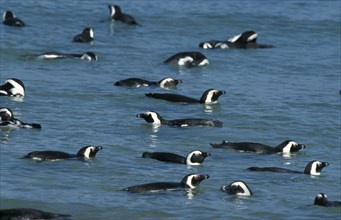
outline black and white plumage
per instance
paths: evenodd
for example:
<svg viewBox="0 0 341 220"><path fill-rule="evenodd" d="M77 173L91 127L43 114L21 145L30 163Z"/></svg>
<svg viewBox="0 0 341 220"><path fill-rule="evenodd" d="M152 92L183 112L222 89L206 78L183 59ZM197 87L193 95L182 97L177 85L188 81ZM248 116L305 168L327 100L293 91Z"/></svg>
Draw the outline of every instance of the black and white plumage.
<svg viewBox="0 0 341 220"><path fill-rule="evenodd" d="M166 125L178 127L201 126L218 127L222 127L223 123L221 121L217 120L208 119L196 118L183 119L167 120L161 117L157 112L149 111L141 114L137 114L136 117L141 118L142 118L147 122L157 126L162 125Z"/></svg>
<svg viewBox="0 0 341 220"><path fill-rule="evenodd" d="M94 32L93 28L87 27L86 29L85 27L81 34L76 35L73 39L73 42L77 42L84 43L90 42L94 40Z"/></svg>
<svg viewBox="0 0 341 220"><path fill-rule="evenodd" d="M162 88L174 88L179 84L183 82L180 80L174 79L170 77L166 77L168 78L164 78L159 81L150 81L139 78L129 78L122 80L120 80L114 83L115 86L121 86L135 88L143 87L148 86L158 86Z"/></svg>
<svg viewBox="0 0 341 220"><path fill-rule="evenodd" d="M34 151L29 153L23 157L21 158L24 159L30 159L40 161L53 161L57 160L74 159L81 159L86 160L95 158L97 152L103 149L101 146L94 146L90 145L88 146L83 147L75 154L70 154L65 152L59 151Z"/></svg>
<svg viewBox="0 0 341 220"><path fill-rule="evenodd" d="M60 219L58 220L66 219L70 219L72 215L64 214L60 214L48 212L36 209L28 208L13 208L11 209L1 209L0 212L0 219L3 220L31 220L35 219L39 220L48 219L56 219L54 220Z"/></svg>
<svg viewBox="0 0 341 220"><path fill-rule="evenodd" d="M170 64L173 63L178 65L180 66L189 67L202 66L210 64L207 58L207 57L200 52L195 51L191 51L189 52L180 52L173 55L167 59L162 63L166 64Z"/></svg>
<svg viewBox="0 0 341 220"><path fill-rule="evenodd" d="M13 127L14 128L29 128L40 129L43 127L39 124L35 123L27 123L23 122L20 120L15 118L11 109L5 107L1 107L0 110L0 128L9 128Z"/></svg>
<svg viewBox="0 0 341 220"><path fill-rule="evenodd" d="M117 5L108 5L109 11L110 11L110 15L113 20L120 21L128 25L138 25L138 24L134 17L128 14L122 12L121 8Z"/></svg>
<svg viewBox="0 0 341 220"><path fill-rule="evenodd" d="M266 154L283 153L287 154L288 153L293 153L305 148L305 144L299 144L291 140L286 140L282 142L282 143L275 147L273 147L266 145L258 143L248 142L229 142L225 140L220 144L210 144L213 148L217 148L230 149L246 152L252 152Z"/></svg>
<svg viewBox="0 0 341 220"><path fill-rule="evenodd" d="M205 175L195 174L192 173L185 176L181 181L182 182L156 182L139 185L131 186L124 189L123 190L123 191L134 192L136 193L141 192L147 192L171 190L184 189L184 190L197 188L201 182L202 181L209 178L209 175L203 174Z"/></svg>
<svg viewBox="0 0 341 220"><path fill-rule="evenodd" d="M9 78L11 79L7 79L4 84L0 85L0 96L4 96L19 97L24 97L25 95L25 88L24 84L21 80L14 78Z"/></svg>
<svg viewBox="0 0 341 220"><path fill-rule="evenodd" d="M253 194L251 190L245 182L238 180L228 184L230 185L225 185L221 187L221 190L228 193L228 194L232 194L244 196L249 196L253 195Z"/></svg>
<svg viewBox="0 0 341 220"><path fill-rule="evenodd" d="M271 172L286 173L305 174L316 175L320 175L322 171L323 168L329 165L329 163L327 162L323 162L315 160L311 161L306 165L306 166L303 172L289 169L284 168L272 167L249 167L248 170L253 171L264 171Z"/></svg>
<svg viewBox="0 0 341 220"><path fill-rule="evenodd" d="M191 152L185 157L182 156L177 154L166 152L145 152L142 154L142 158L148 158L155 159L159 161L167 162L184 164L192 166L193 165L201 165L204 161L206 157L210 156L210 153L200 151L196 150Z"/></svg>
<svg viewBox="0 0 341 220"><path fill-rule="evenodd" d="M230 38L230 39L226 41L222 41L212 40L204 42L199 43L199 47L205 49L218 49L216 48L223 49L246 49L267 48L272 48L273 46L274 45L264 44L259 44L255 41L257 41L258 34L254 31L245 31L245 32Z"/></svg>
<svg viewBox="0 0 341 220"><path fill-rule="evenodd" d="M314 205L317 205L327 207L341 207L341 201L329 201L326 194L322 193L318 193L320 194L317 194L314 201Z"/></svg>
<svg viewBox="0 0 341 220"><path fill-rule="evenodd" d="M192 104L198 103L205 104L213 104L217 103L220 96L227 93L223 90L211 89L207 89L202 95L200 99L196 99L189 97L177 94L169 93L146 93L145 95L152 98L165 100L171 102L180 102Z"/></svg>
<svg viewBox="0 0 341 220"><path fill-rule="evenodd" d="M25 25L25 23L14 15L15 14L10 11L5 11L3 14L3 24L5 25L17 27L24 27Z"/></svg>
<svg viewBox="0 0 341 220"><path fill-rule="evenodd" d="M44 53L36 55L37 58L40 59L75 59L73 58L79 59L91 61L97 61L98 59L98 58L95 53L91 52L87 52L82 54L70 54L55 52L48 52Z"/></svg>

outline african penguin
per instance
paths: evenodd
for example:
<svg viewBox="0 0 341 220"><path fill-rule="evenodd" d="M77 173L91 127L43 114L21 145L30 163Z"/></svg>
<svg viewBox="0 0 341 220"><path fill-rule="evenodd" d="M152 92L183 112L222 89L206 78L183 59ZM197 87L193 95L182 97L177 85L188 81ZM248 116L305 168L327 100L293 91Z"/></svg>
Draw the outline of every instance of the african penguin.
<svg viewBox="0 0 341 220"><path fill-rule="evenodd" d="M7 79L4 84L0 85L0 96L4 96L19 97L24 97L25 95L25 88L24 84L21 80L14 78L9 78L11 79Z"/></svg>
<svg viewBox="0 0 341 220"><path fill-rule="evenodd" d="M230 185L225 185L221 187L221 190L228 193L228 194L232 194L244 196L249 196L253 195L253 194L251 190L245 182L238 180L228 184Z"/></svg>
<svg viewBox="0 0 341 220"><path fill-rule="evenodd" d="M92 159L96 157L97 152L103 149L101 146L94 146L91 145L83 147L76 153L78 154L70 154L65 152L59 151L34 151L29 153L23 157L21 158L24 159L30 159L40 161L52 161L68 159L84 159L82 160Z"/></svg>
<svg viewBox="0 0 341 220"><path fill-rule="evenodd" d="M181 95L170 93L146 93L145 96L157 99L162 99L171 102L180 102L192 104L198 103L203 104L213 104L217 103L220 96L227 93L223 90L211 89L209 89L204 92L199 100L189 97Z"/></svg>
<svg viewBox="0 0 341 220"><path fill-rule="evenodd" d="M124 191L137 193L140 192L148 192L169 190L186 189L184 190L190 189L194 189L198 187L201 181L202 181L209 178L209 176L205 174L206 175L193 174L193 173L185 176L181 181L182 182L158 182L150 183L139 185L131 186L124 189L122 190Z"/></svg>
<svg viewBox="0 0 341 220"><path fill-rule="evenodd" d="M275 147L273 147L266 145L258 143L248 142L229 142L224 140L221 144L214 144L210 143L210 145L214 148L232 149L235 150L249 152L253 152L265 154L284 153L293 153L305 148L305 144L299 144L291 140L286 140L282 142L282 143Z"/></svg>
<svg viewBox="0 0 341 220"><path fill-rule="evenodd" d="M108 5L108 7L110 11L110 15L113 20L120 21L128 25L138 25L138 24L134 17L128 14L122 12L121 8L117 5Z"/></svg>
<svg viewBox="0 0 341 220"><path fill-rule="evenodd" d="M120 86L136 88L148 86L158 86L162 88L174 88L179 84L183 82L181 80L177 80L170 77L166 77L168 78L164 78L159 81L150 81L139 78L129 78L122 80L120 80L114 83L115 86Z"/></svg>
<svg viewBox="0 0 341 220"><path fill-rule="evenodd" d="M165 152L145 152L142 154L142 158L149 158L154 159L165 162L177 163L184 164L192 166L193 165L201 165L204 161L206 157L210 156L210 153L202 152L197 150L191 152L185 157L182 156L177 154Z"/></svg>
<svg viewBox="0 0 341 220"><path fill-rule="evenodd" d="M29 208L14 208L10 209L1 209L0 212L0 218L3 220L26 220L41 219L39 220L48 219L60 219L58 220L66 219L70 219L71 216L67 214L59 214L55 213L47 212L41 210Z"/></svg>
<svg viewBox="0 0 341 220"><path fill-rule="evenodd" d="M249 167L248 170L253 171L266 171L270 172L289 173L301 174L320 175L321 173L323 168L329 165L329 163L327 162L322 162L315 160L311 161L306 165L306 166L303 172L287 169L283 168L273 167Z"/></svg>
<svg viewBox="0 0 341 220"><path fill-rule="evenodd" d="M97 61L98 59L99 58L95 55L96 54L92 52L88 52L81 54L68 54L56 52L48 52L44 53L36 55L37 58L40 59L59 59L74 58L91 61Z"/></svg>
<svg viewBox="0 0 341 220"><path fill-rule="evenodd" d="M166 125L178 127L199 126L220 127L222 127L223 123L221 121L217 120L205 119L197 118L181 119L169 120L163 119L158 113L151 111L149 111L144 113L135 115L138 118L143 118L145 121L154 125Z"/></svg>
<svg viewBox="0 0 341 220"><path fill-rule="evenodd" d="M25 25L25 23L14 15L15 14L10 11L5 11L3 14L3 24L5 25L19 27L24 27Z"/></svg>
<svg viewBox="0 0 341 220"><path fill-rule="evenodd" d="M317 194L314 201L314 205L316 205L328 207L339 207L341 206L341 202L339 201L328 201L327 196L327 195L323 193L318 193L320 194Z"/></svg>
<svg viewBox="0 0 341 220"><path fill-rule="evenodd" d="M201 66L208 65L209 63L208 58L207 60L206 56L199 52L195 51L192 51L188 52L180 52L173 55L167 59L162 63L167 64L169 64L174 63L180 66L189 67Z"/></svg>
<svg viewBox="0 0 341 220"><path fill-rule="evenodd" d="M31 128L40 129L43 127L39 124L35 123L25 123L15 118L11 109L3 107L0 107L0 128L12 128L10 127L17 128Z"/></svg>
<svg viewBox="0 0 341 220"><path fill-rule="evenodd" d="M90 28L88 27L84 29L82 33L77 35L73 38L73 42L77 42L84 43L90 42L94 40L94 32L93 28Z"/></svg>

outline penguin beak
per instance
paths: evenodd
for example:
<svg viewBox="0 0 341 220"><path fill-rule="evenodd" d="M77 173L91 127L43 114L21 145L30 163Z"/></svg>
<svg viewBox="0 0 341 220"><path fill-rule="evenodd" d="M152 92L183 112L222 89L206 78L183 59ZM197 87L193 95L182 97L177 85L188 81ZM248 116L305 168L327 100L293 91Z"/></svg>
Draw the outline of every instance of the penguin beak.
<svg viewBox="0 0 341 220"><path fill-rule="evenodd" d="M103 149L103 147L101 146L95 146L96 152L97 152Z"/></svg>
<svg viewBox="0 0 341 220"><path fill-rule="evenodd" d="M206 152L202 152L204 153L202 154L205 158L209 156L211 156L211 154Z"/></svg>
<svg viewBox="0 0 341 220"><path fill-rule="evenodd" d="M324 167L329 166L329 163L327 162L322 162L321 168L322 167Z"/></svg>
<svg viewBox="0 0 341 220"><path fill-rule="evenodd" d="M144 114L137 114L136 117L139 118L143 118Z"/></svg>
<svg viewBox="0 0 341 220"><path fill-rule="evenodd" d="M303 149L305 149L306 146L303 144L298 144L298 148Z"/></svg>

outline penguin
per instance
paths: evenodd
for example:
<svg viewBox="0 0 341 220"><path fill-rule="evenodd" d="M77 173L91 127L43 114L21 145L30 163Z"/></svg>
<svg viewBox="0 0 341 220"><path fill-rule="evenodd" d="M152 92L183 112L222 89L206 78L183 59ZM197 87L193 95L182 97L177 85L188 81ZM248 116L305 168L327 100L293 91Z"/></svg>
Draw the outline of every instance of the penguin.
<svg viewBox="0 0 341 220"><path fill-rule="evenodd" d="M268 146L263 144L250 142L229 142L225 140L220 144L214 144L210 143L211 147L216 148L231 149L240 151L251 152L259 153L264 154L286 153L293 153L305 148L305 144L299 144L291 140L286 140L282 142L282 143L275 147Z"/></svg>
<svg viewBox="0 0 341 220"><path fill-rule="evenodd" d="M223 192L227 192L229 194L233 194L243 196L249 196L253 195L253 194L251 190L245 182L238 180L233 182L228 185L225 185L221 187L221 189Z"/></svg>
<svg viewBox="0 0 341 220"><path fill-rule="evenodd" d="M88 27L84 29L82 33L77 35L73 38L73 42L77 42L84 43L90 42L94 40L94 32L93 28L90 28Z"/></svg>
<svg viewBox="0 0 341 220"><path fill-rule="evenodd" d="M55 213L47 212L41 210L29 208L13 208L11 209L1 209L0 212L0 218L4 220L24 220L43 219L70 219L72 215L64 214L59 214Z"/></svg>
<svg viewBox="0 0 341 220"><path fill-rule="evenodd" d="M316 205L328 207L341 207L341 202L339 201L329 201L328 202L327 195L323 193L318 193L320 194L317 194L314 201L314 205Z"/></svg>
<svg viewBox="0 0 341 220"><path fill-rule="evenodd" d="M45 53L44 53L36 55L38 59L59 59L74 58L91 61L97 61L98 59L98 57L94 54L96 53L91 52L87 52L83 54L67 54L56 52L47 52Z"/></svg>
<svg viewBox="0 0 341 220"><path fill-rule="evenodd" d="M145 121L154 125L166 125L178 127L199 126L218 127L222 127L223 123L221 121L217 120L206 119L196 118L183 119L167 120L162 118L157 112L149 111L144 113L135 115L138 118L143 118Z"/></svg>
<svg viewBox="0 0 341 220"><path fill-rule="evenodd" d="M128 14L122 12L121 8L117 5L108 5L108 7L110 11L110 15L113 20L120 21L128 25L138 25L138 24L134 17Z"/></svg>
<svg viewBox="0 0 341 220"><path fill-rule="evenodd" d="M10 11L5 11L3 14L3 24L5 25L17 27L24 27L25 25L25 23L14 15L15 14Z"/></svg>
<svg viewBox="0 0 341 220"><path fill-rule="evenodd" d="M199 100L189 97L181 95L170 93L146 93L145 96L157 99L162 99L171 102L181 102L191 104L199 103L202 104L215 104L219 101L218 100L221 95L226 94L226 91L222 90L213 89L209 89L204 92Z"/></svg>
<svg viewBox="0 0 341 220"><path fill-rule="evenodd" d="M197 150L191 152L185 157L182 156L177 154L165 152L145 152L142 154L142 158L148 158L155 159L159 161L184 164L191 166L194 165L201 165L204 161L206 157L210 156L210 153L202 152Z"/></svg>
<svg viewBox="0 0 341 220"><path fill-rule="evenodd" d="M192 67L208 65L209 63L207 57L200 52L195 51L192 51L188 52L180 52L173 55L167 59L162 63L167 64L169 64L174 63L180 66L188 67Z"/></svg>
<svg viewBox="0 0 341 220"><path fill-rule="evenodd" d="M244 32L229 39L230 40L224 41L217 41L215 40L204 42L199 43L199 47L205 49L218 49L216 48L223 49L247 49L266 48L270 48L274 47L273 45L265 44L259 44L255 41L257 41L258 34L254 31L246 31Z"/></svg>
<svg viewBox="0 0 341 220"><path fill-rule="evenodd" d="M183 190L194 189L198 187L201 182L202 181L209 178L209 175L203 174L205 175L196 174L192 173L185 176L181 181L182 182L158 182L150 183L139 185L131 186L123 189L123 191L138 193L139 192L150 192L170 190L174 190L183 189Z"/></svg>
<svg viewBox="0 0 341 220"><path fill-rule="evenodd" d="M40 129L43 127L39 124L35 123L25 123L15 118L11 109L4 107L0 107L0 128L14 127L21 128L27 128Z"/></svg>
<svg viewBox="0 0 341 220"><path fill-rule="evenodd" d="M180 80L174 79L170 77L166 77L168 78L164 78L159 81L150 81L139 78L129 78L122 80L120 80L114 83L115 86L122 86L126 87L137 88L147 86L158 86L162 88L174 88L179 84L183 82Z"/></svg>
<svg viewBox="0 0 341 220"><path fill-rule="evenodd" d="M288 169L275 167L251 167L247 168L248 170L253 171L266 171L270 172L289 173L301 174L320 175L321 173L323 168L329 165L329 163L327 162L323 162L315 160L311 161L306 165L306 166L304 171L302 172Z"/></svg>
<svg viewBox="0 0 341 220"><path fill-rule="evenodd" d="M7 79L4 84L0 85L0 96L21 97L24 97L25 95L25 88L24 84L20 79L14 78L9 78L11 79Z"/></svg>
<svg viewBox="0 0 341 220"><path fill-rule="evenodd" d="M52 161L70 159L77 159L86 160L95 158L97 152L103 149L101 146L94 146L90 145L88 146L83 147L76 153L78 154L70 154L65 152L57 151L34 151L29 153L23 157L21 158L24 159L30 159L40 161Z"/></svg>

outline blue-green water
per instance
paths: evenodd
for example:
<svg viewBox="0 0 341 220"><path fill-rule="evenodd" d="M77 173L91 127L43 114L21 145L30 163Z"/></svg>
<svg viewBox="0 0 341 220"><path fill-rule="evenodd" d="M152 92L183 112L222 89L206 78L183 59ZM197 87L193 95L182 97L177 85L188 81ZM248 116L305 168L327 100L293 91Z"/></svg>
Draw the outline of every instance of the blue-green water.
<svg viewBox="0 0 341 220"><path fill-rule="evenodd" d="M38 122L44 127L41 131L24 129L1 132L1 208L29 207L54 212L71 214L75 219L270 219L340 219L340 208L328 208L312 206L316 193L325 192L330 200L341 200L340 79L340 1L160 1L39 1L1 0L0 11L11 10L29 26L20 29L1 25L1 60L0 64L1 82L13 77L22 79L26 86L26 96L22 103L1 96L1 105L12 109L16 117L26 122ZM306 149L288 158L281 155L259 155L210 148L209 143L219 143L224 139L235 141L253 141L275 146L287 138L307 145ZM129 194L118 190L131 185L160 181L180 181L183 176L192 172L210 175L191 196L182 191L150 194ZM32 150L57 150L75 153L81 147L89 144L100 145L104 148L93 162L65 161L37 163L18 159ZM134 116L149 110L155 110L168 119L194 117L213 118L223 121L224 128L197 127L182 129L162 126L157 130ZM274 49L254 50L204 50L197 47L200 42L213 39L227 39L246 30L255 30L258 34L258 42L276 45ZM145 97L146 92L173 92L199 98L203 91L209 88L225 89L228 93L219 99L219 104L211 106L170 103ZM208 151L212 154L200 167L189 167L139 158L144 151L166 151L185 155L192 150ZM114 81L130 77L139 77L151 80L158 80L168 76L183 80L176 90L168 91L158 88L127 89L113 86ZM302 170L309 161L316 159L330 163L319 176L247 172L246 168L252 166L274 166ZM207 67L186 69L163 65L162 61L177 52L199 50L208 57L210 63ZM80 53L92 50L100 57L97 62L74 60L45 61L28 59L24 55L52 51ZM142 26L132 27L109 21L107 3L120 5L123 11L133 15ZM220 187L237 179L246 181L255 194L249 198L234 197L220 192ZM72 44L72 38L87 26L95 28L95 41L91 44Z"/></svg>

